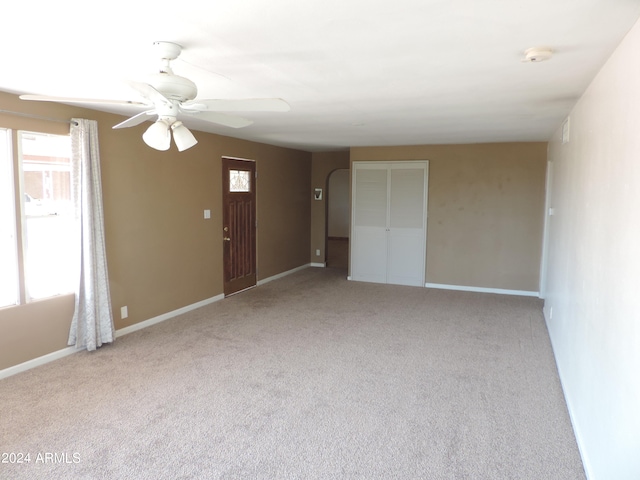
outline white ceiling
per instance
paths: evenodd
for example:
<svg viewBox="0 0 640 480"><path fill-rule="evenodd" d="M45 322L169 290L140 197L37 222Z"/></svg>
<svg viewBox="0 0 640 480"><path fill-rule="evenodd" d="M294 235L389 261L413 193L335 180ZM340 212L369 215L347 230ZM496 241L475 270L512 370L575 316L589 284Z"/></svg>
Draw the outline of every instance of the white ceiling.
<svg viewBox="0 0 640 480"><path fill-rule="evenodd" d="M520 141L547 141L640 14L640 0L243 0L227 1L179 0L84 2L16 1L2 7L0 90L17 93L129 100L139 99L122 80L139 80L156 71L159 63L151 46L155 40L178 42L185 49L172 66L175 73L192 79L198 86L200 98L282 97L292 106L288 113L246 113L256 123L241 130L194 122L187 124L194 129L311 151L329 150L357 146ZM539 63L522 63L524 49L548 45L556 52L550 61ZM129 115L141 111L128 107L104 110Z"/></svg>

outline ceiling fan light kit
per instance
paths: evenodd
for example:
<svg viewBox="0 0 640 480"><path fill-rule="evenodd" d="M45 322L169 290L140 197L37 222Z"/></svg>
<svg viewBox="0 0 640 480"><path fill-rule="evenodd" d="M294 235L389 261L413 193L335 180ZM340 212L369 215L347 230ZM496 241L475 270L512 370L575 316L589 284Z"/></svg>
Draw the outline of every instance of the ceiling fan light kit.
<svg viewBox="0 0 640 480"><path fill-rule="evenodd" d="M149 146L160 151L165 151L170 148L171 136L169 128L169 125L165 119L159 119L146 130L142 137L145 143Z"/></svg>
<svg viewBox="0 0 640 480"><path fill-rule="evenodd" d="M173 138L176 145L179 151L181 152L192 147L193 146L198 143L197 140L191 132L185 127L181 121L176 121L171 125L171 129L173 133Z"/></svg>
<svg viewBox="0 0 640 480"><path fill-rule="evenodd" d="M143 141L154 149L164 151L170 148L172 134L177 147L180 152L197 145L197 140L181 120L186 117L195 117L205 121L233 128L240 128L253 124L251 120L242 117L220 112L251 111L261 111L284 112L291 108L283 99L275 98L239 99L208 99L193 101L197 95L197 86L193 81L173 73L169 62L178 58L182 50L181 46L172 42L157 41L152 44L160 59L161 64L158 72L148 76L146 83L132 81L127 83L145 100L141 101L124 101L70 98L66 97L52 97L40 95L20 95L22 100L48 101L64 103L113 104L141 107L146 110L114 126L114 129L133 127L148 120L148 116L157 115L158 119L143 133Z"/></svg>

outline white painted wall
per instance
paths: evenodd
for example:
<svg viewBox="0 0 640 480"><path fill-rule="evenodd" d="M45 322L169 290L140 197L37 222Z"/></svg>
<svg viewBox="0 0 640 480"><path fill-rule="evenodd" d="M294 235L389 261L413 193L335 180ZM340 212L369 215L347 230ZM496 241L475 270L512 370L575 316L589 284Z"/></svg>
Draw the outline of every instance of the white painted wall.
<svg viewBox="0 0 640 480"><path fill-rule="evenodd" d="M640 480L640 24L636 24L592 82L571 113L569 144L561 144L562 129L558 129L549 145L549 159L553 168L550 201L555 213L550 219L545 304L545 313L565 394L588 477L592 480ZM562 61L560 55L551 61Z"/></svg>

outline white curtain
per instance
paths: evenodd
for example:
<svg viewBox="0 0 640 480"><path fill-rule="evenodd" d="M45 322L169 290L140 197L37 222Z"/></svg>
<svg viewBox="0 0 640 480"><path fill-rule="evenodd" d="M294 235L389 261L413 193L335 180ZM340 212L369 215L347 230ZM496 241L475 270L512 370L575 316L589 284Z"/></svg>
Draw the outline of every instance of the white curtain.
<svg viewBox="0 0 640 480"><path fill-rule="evenodd" d="M91 351L99 347L104 343L114 342L115 334L111 306L106 257L102 201L98 133L97 122L93 120L79 119L72 119L71 127L72 161L72 189L79 230L78 236L79 244L79 267L80 273L75 296L75 309L69 336L68 344Z"/></svg>

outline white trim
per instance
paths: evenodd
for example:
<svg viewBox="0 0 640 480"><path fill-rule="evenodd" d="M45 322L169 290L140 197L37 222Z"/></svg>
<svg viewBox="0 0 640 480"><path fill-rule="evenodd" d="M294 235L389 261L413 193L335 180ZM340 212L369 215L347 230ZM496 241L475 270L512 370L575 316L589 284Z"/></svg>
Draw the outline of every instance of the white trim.
<svg viewBox="0 0 640 480"><path fill-rule="evenodd" d="M68 347L42 356L2 370L0 370L0 380L31 369L51 362L65 357L75 353L81 350L74 347Z"/></svg>
<svg viewBox="0 0 640 480"><path fill-rule="evenodd" d="M115 338L137 331L207 305L224 299L224 293L210 298L160 315L115 331ZM83 350L72 347L68 347L2 370L0 370L0 380L28 370L51 362ZM257 282L257 285L261 285L304 269L310 267L309 263L273 276Z"/></svg>
<svg viewBox="0 0 640 480"><path fill-rule="evenodd" d="M177 316L218 301L224 299L224 295L222 294L175 310L115 331L115 338L134 332ZM54 361L84 350L83 348L78 349L73 346L62 349L2 370L0 370L0 380L31 369Z"/></svg>
<svg viewBox="0 0 640 480"><path fill-rule="evenodd" d="M222 294L210 298L160 315L144 321L136 323L130 326L120 329L115 332L115 337L118 338L122 336L142 329L164 321L174 317L218 301L224 299L224 295Z"/></svg>
<svg viewBox="0 0 640 480"><path fill-rule="evenodd" d="M327 265L323 262L313 262L309 265L312 267L316 267L325 268L326 266Z"/></svg>
<svg viewBox="0 0 640 480"><path fill-rule="evenodd" d="M193 310L224 299L224 293L216 296L160 315L115 331L115 338L140 330ZM0 370L0 380L28 370L51 362L83 350L72 347L68 347L63 349L50 353L8 368ZM283 277L309 267L309 263L273 276L257 282L257 286Z"/></svg>
<svg viewBox="0 0 640 480"><path fill-rule="evenodd" d="M545 201L543 221L543 226L542 249L540 263L540 278L539 283L540 299L545 297L547 278L547 270L548 258L550 221L551 199L551 195L553 179L553 162L547 160L547 165L545 183ZM549 147L547 147L547 157L548 155L548 151Z"/></svg>
<svg viewBox="0 0 640 480"><path fill-rule="evenodd" d="M525 296L538 297L540 292L518 290L502 289L468 286L451 285L432 283L425 283L425 287L429 288L440 289L467 291L485 293L490 293L510 295Z"/></svg>
<svg viewBox="0 0 640 480"><path fill-rule="evenodd" d="M560 369L557 361L556 350L554 343L554 336L550 335L550 341L558 374L560 381L563 394L569 415L572 427L582 462L585 471L585 475L587 480L594 478L592 474L592 468L591 463L586 453L584 438L581 432L579 424L575 421L574 404L564 386L563 371ZM543 310L543 314L547 331L550 331L550 321L549 312L545 307Z"/></svg>
<svg viewBox="0 0 640 480"><path fill-rule="evenodd" d="M115 333L115 337L118 338L177 316L207 305L224 299L224 295L222 294L160 315L118 330ZM2 370L0 370L0 380L28 370L65 357L82 350L74 347L68 347ZM425 287L432 288L492 293L513 295L532 296L538 296L538 292L499 289L451 285L426 283ZM324 266L324 264L306 264L293 269L267 278L257 282L258 286L305 269L311 266ZM352 280L348 276L347 280Z"/></svg>
<svg viewBox="0 0 640 480"><path fill-rule="evenodd" d="M294 273L305 269L311 266L311 264L305 264L290 270L275 275L258 281L257 286L263 285L264 284L281 278Z"/></svg>
<svg viewBox="0 0 640 480"><path fill-rule="evenodd" d="M223 159L236 160L252 162L257 163L255 159L250 159L238 157L228 156L223 155L221 158Z"/></svg>
<svg viewBox="0 0 640 480"><path fill-rule="evenodd" d="M425 247L428 243L428 220L429 160L424 159L404 160L395 159L383 162L377 161L358 160L352 162L351 187L351 205L350 239L351 251L349 257L349 270L357 281L364 281L378 283L402 284L416 286L422 285L425 280L425 274L426 254ZM423 169L423 189L422 208L423 222L421 228L414 228L406 229L400 234L403 229L392 228L391 210L392 182L392 171L404 169ZM386 170L386 213L385 226L362 226L356 225L357 213L357 194L358 174L367 170ZM414 239L419 237L419 250L412 253L414 263L423 266L419 271L407 275L403 274L391 275L388 258L397 235L409 235ZM357 259L353 252L363 250L365 246L369 246L372 235L383 245L374 251L369 250L364 254L368 261L375 257L379 260L381 255L383 262L375 267L373 272L363 273L361 266L354 263ZM381 192L384 188L384 182L381 182Z"/></svg>

